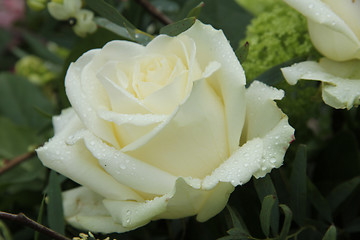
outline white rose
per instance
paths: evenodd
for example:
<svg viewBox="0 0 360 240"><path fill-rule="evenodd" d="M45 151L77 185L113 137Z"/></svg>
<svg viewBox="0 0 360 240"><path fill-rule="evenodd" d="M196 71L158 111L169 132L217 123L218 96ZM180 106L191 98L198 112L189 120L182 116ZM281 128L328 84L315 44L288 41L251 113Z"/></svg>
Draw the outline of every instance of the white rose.
<svg viewBox="0 0 360 240"><path fill-rule="evenodd" d="M360 0L283 0L308 18L308 27L311 39L316 48L325 56L334 61L342 61L354 59L360 59Z"/></svg>
<svg viewBox="0 0 360 240"><path fill-rule="evenodd" d="M309 61L304 62L282 69L285 78L290 84L294 84L301 79L322 81L322 96L325 103L335 108L345 108L349 109L360 104L360 36L360 0L283 0L308 18L308 27L311 39L316 48L327 58L323 58L319 62Z"/></svg>
<svg viewBox="0 0 360 240"><path fill-rule="evenodd" d="M283 98L283 91L269 87L259 82L254 82L249 89L245 89L245 78L243 70L223 33L197 21L191 28L176 37L159 35L145 47L135 43L124 41L112 41L102 48L89 51L69 67L65 82L67 94L72 106L53 119L56 136L36 151L44 165L55 170L84 186L63 194L65 216L67 221L76 227L97 232L124 232L141 226L152 220L163 218L169 219L195 215L199 221L205 221L222 211L234 186L245 184L252 176L262 177L273 168L281 166L285 152L293 135L293 128L288 124L287 116L282 113L273 100Z"/></svg>

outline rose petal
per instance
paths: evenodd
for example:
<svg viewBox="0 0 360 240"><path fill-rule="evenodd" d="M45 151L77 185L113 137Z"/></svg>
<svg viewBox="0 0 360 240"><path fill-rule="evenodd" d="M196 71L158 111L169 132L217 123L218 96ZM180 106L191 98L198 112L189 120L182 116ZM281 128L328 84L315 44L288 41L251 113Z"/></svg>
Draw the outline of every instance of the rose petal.
<svg viewBox="0 0 360 240"><path fill-rule="evenodd" d="M79 229L87 230L91 229L92 232L104 232L108 233L115 232L125 232L131 230L131 229L123 227L121 224L115 222L103 204L103 197L95 193L84 187L79 187L62 193L63 199L64 217L68 223L75 227Z"/></svg>
<svg viewBox="0 0 360 240"><path fill-rule="evenodd" d="M209 174L214 169L223 161L228 157L228 147L226 137L226 125L222 103L211 87L207 83L205 79L195 81L192 91L190 95L183 105L180 106L173 116L167 121L157 127L149 134L139 139L135 142L123 148L122 151L131 156L159 168L176 176L191 176L195 178L202 178Z"/></svg>
<svg viewBox="0 0 360 240"><path fill-rule="evenodd" d="M186 183L185 179L178 178L175 186L173 190L161 197L157 197L152 200L144 202L122 201L104 200L104 204L116 222L120 223L124 226L130 228L136 228L145 224L151 220L162 219L162 218L169 219L179 218L194 215L200 212L198 219L201 221L205 221L220 212L226 205L229 195L235 189L231 184L221 183L213 189L207 190L195 189ZM208 198L215 196L218 201L214 201Z"/></svg>
<svg viewBox="0 0 360 240"><path fill-rule="evenodd" d="M99 53L100 50L92 50L81 56L76 62L71 64L68 70L65 81L66 93L73 108L76 112L84 125L98 136L100 137L114 146L119 146L117 141L114 135L111 123L105 121L98 117L96 111L99 107L104 108L109 105L106 93L105 91L95 78L95 74L93 69L89 68L89 64L93 59L95 55ZM96 89L98 93L91 95L91 94ZM85 75L85 71L89 71ZM85 80L81 79L85 77Z"/></svg>
<svg viewBox="0 0 360 240"><path fill-rule="evenodd" d="M284 1L308 18L309 31L313 42L317 49L326 56L334 60L340 61L347 60L354 58L355 56L360 57L360 43L359 39L351 28L345 23L343 19L336 14L328 5L320 0L286 0Z"/></svg>
<svg viewBox="0 0 360 240"><path fill-rule="evenodd" d="M114 127L117 135L117 139L121 147L123 147L135 141L139 138L143 136L148 133L161 123L168 119L168 115L144 114L121 114L109 111L103 110L104 111L98 110L99 117L107 121L114 123Z"/></svg>
<svg viewBox="0 0 360 240"><path fill-rule="evenodd" d="M109 76L110 74L114 74L114 70L107 64L98 75L99 78L106 90L110 99L111 103L111 109L117 112L127 114L137 114L135 113L144 114L151 113L151 110L141 102L133 95L115 83L112 79L116 79L118 76Z"/></svg>
<svg viewBox="0 0 360 240"><path fill-rule="evenodd" d="M252 139L257 137L262 138L277 125L284 115L273 100L278 100L282 99L284 95L284 91L268 86L258 81L254 81L251 85L246 92L246 117L245 124L241 138L245 142Z"/></svg>
<svg viewBox="0 0 360 240"><path fill-rule="evenodd" d="M236 151L222 164L203 180L202 185L203 189L211 189L219 182L229 182L235 186L243 184L250 180L251 176L262 177L272 169L281 166L287 148L293 137L294 129L288 123L286 115L282 113L273 100L283 98L283 92L259 82L255 81L251 85L247 90L246 94L247 102L247 106L246 121L244 127L244 133L242 136L243 145Z"/></svg>
<svg viewBox="0 0 360 240"><path fill-rule="evenodd" d="M291 84L295 84L299 79L322 81L322 96L325 103L335 108L345 108L349 109L360 104L360 75L359 71L360 67L360 61L356 60L344 62L337 62L324 58L319 61L319 63L311 61L302 62L282 69L285 79Z"/></svg>
<svg viewBox="0 0 360 240"><path fill-rule="evenodd" d="M98 166L98 162L90 153L86 148L83 143L79 142L71 145L66 144L66 141L75 133L84 130L84 127L73 110L68 109L64 114L64 119L61 115L56 118L57 134L44 145L44 146L37 149L37 154L44 165L66 176L76 182L94 191L103 196L111 199L128 200L133 200L142 201L143 198L126 186L119 183L111 176ZM64 126L61 128L57 127L59 126Z"/></svg>
<svg viewBox="0 0 360 240"><path fill-rule="evenodd" d="M213 74L209 81L218 95L223 101L227 125L227 135L230 152L234 151L238 147L241 133L244 121L245 111L245 87L246 82L244 72L235 54L228 41L221 30L215 30L212 26L203 24L199 21L196 21L194 25L188 30L180 34L179 36L186 35L195 41L196 47L196 57L201 69L205 69L210 61L217 61L221 66L221 68Z"/></svg>
<svg viewBox="0 0 360 240"><path fill-rule="evenodd" d="M156 194L164 194L171 191L175 183L176 178L172 175L146 163L132 157L108 145L88 131L84 131L76 136L77 140L84 139L87 148L98 161L101 166L115 179L121 184L125 184L133 189L147 193Z"/></svg>

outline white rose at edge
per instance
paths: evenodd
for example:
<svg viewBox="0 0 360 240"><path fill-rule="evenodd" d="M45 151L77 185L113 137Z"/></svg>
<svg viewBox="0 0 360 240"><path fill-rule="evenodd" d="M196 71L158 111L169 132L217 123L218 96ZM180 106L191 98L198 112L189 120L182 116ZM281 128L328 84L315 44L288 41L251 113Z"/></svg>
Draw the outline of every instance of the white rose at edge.
<svg viewBox="0 0 360 240"><path fill-rule="evenodd" d="M225 206L234 186L245 184L252 176L261 177L273 169L282 165L284 155L295 130L288 124L287 116L282 113L273 100L282 99L284 92L256 81L246 90L244 72L223 32L197 21L191 28L175 37L159 35L145 47L128 41L112 41L102 48L88 51L69 67L65 80L66 92L72 106L53 119L55 136L41 148L37 149L38 155L44 165L70 178L83 186L63 193L64 213L67 221L75 227L96 232L124 232L142 226L150 221L162 218L169 219L197 215L197 220L205 221L220 212Z"/></svg>
<svg viewBox="0 0 360 240"><path fill-rule="evenodd" d="M343 61L355 59L360 59L360 0L283 0L304 15L308 20L308 27L311 39L314 45L323 55L332 60L337 61Z"/></svg>

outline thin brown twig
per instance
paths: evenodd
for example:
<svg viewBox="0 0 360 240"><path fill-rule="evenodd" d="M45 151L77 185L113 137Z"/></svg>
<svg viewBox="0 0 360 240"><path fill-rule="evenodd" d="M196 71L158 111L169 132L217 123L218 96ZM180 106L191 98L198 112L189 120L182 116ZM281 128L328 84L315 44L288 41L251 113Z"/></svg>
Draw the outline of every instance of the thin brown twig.
<svg viewBox="0 0 360 240"><path fill-rule="evenodd" d="M13 214L1 211L0 212L0 218L8 220L17 222L29 227L52 238L52 239L59 240L70 240L70 239L66 237L43 225L27 217L25 214L21 213L17 214Z"/></svg>
<svg viewBox="0 0 360 240"><path fill-rule="evenodd" d="M11 160L5 160L6 164L2 167L0 169L0 175L11 169L24 161L31 158L32 157L36 155L35 151L31 151L33 152L30 152L20 155L16 157Z"/></svg>
<svg viewBox="0 0 360 240"><path fill-rule="evenodd" d="M147 0L134 0L139 4L143 6L148 12L161 22L166 25L173 23L173 21L165 15L155 7Z"/></svg>

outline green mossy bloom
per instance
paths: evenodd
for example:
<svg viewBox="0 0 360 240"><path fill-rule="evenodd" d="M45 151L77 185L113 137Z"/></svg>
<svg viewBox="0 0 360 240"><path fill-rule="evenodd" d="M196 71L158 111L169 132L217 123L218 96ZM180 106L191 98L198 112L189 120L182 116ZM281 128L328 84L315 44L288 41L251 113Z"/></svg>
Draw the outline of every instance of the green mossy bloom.
<svg viewBox="0 0 360 240"><path fill-rule="evenodd" d="M299 56L306 56L315 51L314 50L307 29L306 20L302 15L292 9L282 2L278 1L278 3L272 7L272 10L260 13L257 17L253 19L251 23L248 27L244 41L248 41L250 45L250 49L247 59L243 65L248 79L252 80L270 68Z"/></svg>

